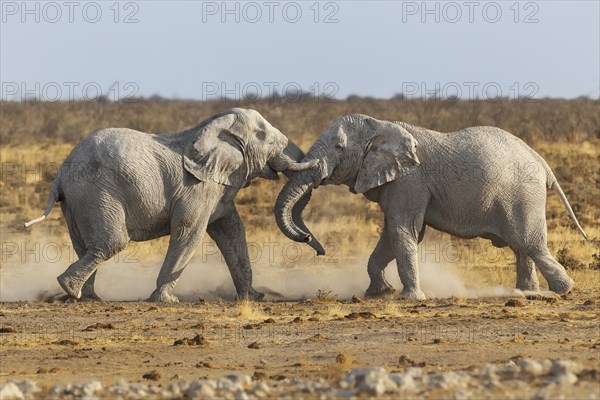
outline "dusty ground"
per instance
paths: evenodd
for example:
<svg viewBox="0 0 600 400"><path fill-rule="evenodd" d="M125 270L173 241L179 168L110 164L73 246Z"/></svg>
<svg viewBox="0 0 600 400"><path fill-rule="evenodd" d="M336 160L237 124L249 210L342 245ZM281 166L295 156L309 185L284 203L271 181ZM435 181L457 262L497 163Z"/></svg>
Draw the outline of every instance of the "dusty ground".
<svg viewBox="0 0 600 400"><path fill-rule="evenodd" d="M160 376L156 384L166 384L191 379L214 379L235 371L271 381L293 378L336 380L352 368L363 366L384 366L388 372L400 371L409 366L421 366L426 371L456 371L482 367L487 363L502 364L522 358L575 360L587 370L573 390L589 398L600 398L599 365L600 338L598 309L600 288L576 291L565 298L552 300L500 299L443 299L414 302L393 300L339 301L326 298L294 302L239 303L229 302L188 302L172 305L165 305L143 302L99 302L93 303L31 302L0 303L0 384L13 380L32 380L47 388L56 383L83 383L97 379L106 385L124 379L130 382L145 382L143 375L157 370ZM173 345L179 339L192 339L197 335L204 338L198 343Z"/></svg>

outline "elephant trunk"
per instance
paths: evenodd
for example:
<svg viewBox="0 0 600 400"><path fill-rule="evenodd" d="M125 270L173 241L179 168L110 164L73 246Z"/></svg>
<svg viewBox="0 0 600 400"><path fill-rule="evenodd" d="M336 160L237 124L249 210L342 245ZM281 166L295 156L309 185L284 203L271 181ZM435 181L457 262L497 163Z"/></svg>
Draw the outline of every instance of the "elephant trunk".
<svg viewBox="0 0 600 400"><path fill-rule="evenodd" d="M278 197L275 207L275 215L278 226L285 236L295 241L307 243L316 251L318 255L324 255L325 251L321 244L313 236L304 223L301 216L302 212L310 200L312 190L314 186L313 180L310 179L309 172L305 171L306 172L293 174L293 175L283 188Z"/></svg>
<svg viewBox="0 0 600 400"><path fill-rule="evenodd" d="M305 195L301 197L292 210L292 218L296 226L302 231L307 233L310 237L308 244L316 251L317 255L325 255L326 253L324 248L307 227L302 218L302 213L305 208L309 202L312 194L312 190L308 190Z"/></svg>
<svg viewBox="0 0 600 400"><path fill-rule="evenodd" d="M303 171L311 168L317 164L318 160L313 160L306 162L299 162L295 160L301 160L304 156L303 152L291 141L289 141L284 151L276 155L269 161L269 165L277 172L282 172L289 177L289 172Z"/></svg>

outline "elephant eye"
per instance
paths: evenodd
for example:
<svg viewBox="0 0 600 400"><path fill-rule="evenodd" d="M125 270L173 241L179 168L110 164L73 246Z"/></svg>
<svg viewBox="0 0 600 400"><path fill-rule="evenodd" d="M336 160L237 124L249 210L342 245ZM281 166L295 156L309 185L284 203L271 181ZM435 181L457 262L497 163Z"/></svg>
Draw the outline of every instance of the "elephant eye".
<svg viewBox="0 0 600 400"><path fill-rule="evenodd" d="M265 140L266 136L266 132L261 130L262 131L258 131L256 134L257 139L261 140Z"/></svg>

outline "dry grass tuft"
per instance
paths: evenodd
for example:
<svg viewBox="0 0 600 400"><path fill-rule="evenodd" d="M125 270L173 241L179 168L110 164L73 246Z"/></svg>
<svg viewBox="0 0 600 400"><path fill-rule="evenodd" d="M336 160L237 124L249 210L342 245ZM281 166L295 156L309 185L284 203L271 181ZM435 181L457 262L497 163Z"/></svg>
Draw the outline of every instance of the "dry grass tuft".
<svg viewBox="0 0 600 400"><path fill-rule="evenodd" d="M399 301L393 300L387 300L384 307L382 312L380 313L384 316L390 317L393 318L400 318L406 316L407 313L403 311L398 302Z"/></svg>
<svg viewBox="0 0 600 400"><path fill-rule="evenodd" d="M337 302L337 299L338 295L333 293L331 290L326 290L318 289L316 293L316 299L318 302L325 303Z"/></svg>
<svg viewBox="0 0 600 400"><path fill-rule="evenodd" d="M241 300L236 302L235 309L235 313L236 317L244 321L262 321L268 318L268 314L264 313L260 305L260 304L247 300Z"/></svg>

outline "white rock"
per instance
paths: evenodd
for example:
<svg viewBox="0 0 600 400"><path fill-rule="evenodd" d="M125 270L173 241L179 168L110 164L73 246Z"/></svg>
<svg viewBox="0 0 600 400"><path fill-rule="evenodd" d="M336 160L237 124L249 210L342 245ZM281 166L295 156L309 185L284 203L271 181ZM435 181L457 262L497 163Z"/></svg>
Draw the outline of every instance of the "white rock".
<svg viewBox="0 0 600 400"><path fill-rule="evenodd" d="M84 395L91 396L98 392L102 390L102 385L100 381L93 381L87 383L82 386L82 391Z"/></svg>
<svg viewBox="0 0 600 400"><path fill-rule="evenodd" d="M0 387L0 399L5 400L19 400L24 399L24 395L19 387L16 383L12 382L8 382Z"/></svg>
<svg viewBox="0 0 600 400"><path fill-rule="evenodd" d="M577 383L578 382L578 378L574 373L570 372L565 373L558 375L557 374L553 380L553 384L554 383L558 385L573 385Z"/></svg>
<svg viewBox="0 0 600 400"><path fill-rule="evenodd" d="M167 391L170 392L170 396L175 397L179 397L180 392L181 394L181 389L179 384L171 384L167 386Z"/></svg>
<svg viewBox="0 0 600 400"><path fill-rule="evenodd" d="M457 373L453 371L449 371L444 373L436 374L431 377L430 381L434 387L445 389L457 388L461 388L466 386L468 381L471 378L462 374Z"/></svg>
<svg viewBox="0 0 600 400"><path fill-rule="evenodd" d="M248 386L252 383L252 379L249 375L241 374L231 374L226 377L226 378L235 383L237 383L243 386Z"/></svg>
<svg viewBox="0 0 600 400"><path fill-rule="evenodd" d="M339 382L339 387L342 389L348 389L354 387L354 380L347 377L346 377Z"/></svg>
<svg viewBox="0 0 600 400"><path fill-rule="evenodd" d="M265 382L259 382L255 387L255 389L262 391L266 393L269 393L271 390L270 386Z"/></svg>
<svg viewBox="0 0 600 400"><path fill-rule="evenodd" d="M529 359L521 359L519 362L519 366L522 372L534 376L538 376L544 374L545 369L542 363Z"/></svg>
<svg viewBox="0 0 600 400"><path fill-rule="evenodd" d="M113 393L119 395L124 395L129 393L129 384L125 381L126 380L120 379L115 385L110 388L111 393Z"/></svg>
<svg viewBox="0 0 600 400"><path fill-rule="evenodd" d="M496 372L497 370L496 366L492 364L486 364L481 374L482 379L485 386L489 388L492 387L501 387L499 379Z"/></svg>
<svg viewBox="0 0 600 400"><path fill-rule="evenodd" d="M395 391L397 387L396 383L390 378L384 368L380 367L376 367L374 368L360 368L351 370L348 375L349 378L354 380L354 386L358 388L361 391L365 391L373 393L380 396L389 391Z"/></svg>
<svg viewBox="0 0 600 400"><path fill-rule="evenodd" d="M356 397L356 395L354 391L345 389L340 389L335 392L335 398L352 398Z"/></svg>
<svg viewBox="0 0 600 400"><path fill-rule="evenodd" d="M215 395L215 391L208 382L194 381L189 386L186 392L186 397L190 399L198 399L213 398Z"/></svg>
<svg viewBox="0 0 600 400"><path fill-rule="evenodd" d="M415 380L411 374L403 373L405 374L390 374L389 378L394 381L398 389L402 391L416 391L417 387Z"/></svg>
<svg viewBox="0 0 600 400"><path fill-rule="evenodd" d="M565 374L570 372L575 374L581 371L582 367L577 363L573 361L569 360L555 360L552 364L550 371L551 374L555 376Z"/></svg>
<svg viewBox="0 0 600 400"><path fill-rule="evenodd" d="M64 392L65 392L64 385L58 384L54 384L56 385L53 385L50 391L50 396L53 397L61 397Z"/></svg>
<svg viewBox="0 0 600 400"><path fill-rule="evenodd" d="M30 380L24 380L17 383L17 384L20 390L26 395L35 393L40 391L40 390L35 382Z"/></svg>
<svg viewBox="0 0 600 400"><path fill-rule="evenodd" d="M249 396L243 391L238 390L235 394L235 400L249 400Z"/></svg>

